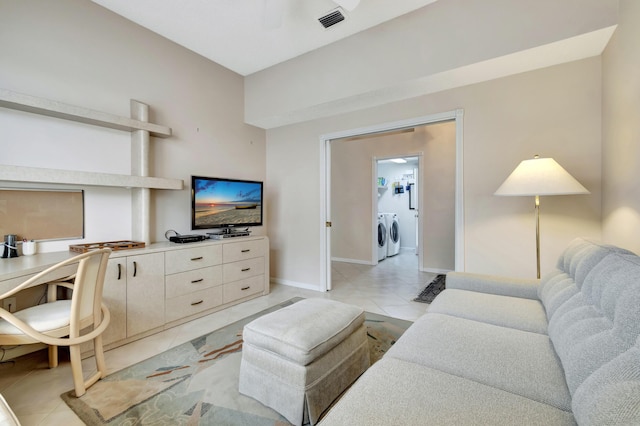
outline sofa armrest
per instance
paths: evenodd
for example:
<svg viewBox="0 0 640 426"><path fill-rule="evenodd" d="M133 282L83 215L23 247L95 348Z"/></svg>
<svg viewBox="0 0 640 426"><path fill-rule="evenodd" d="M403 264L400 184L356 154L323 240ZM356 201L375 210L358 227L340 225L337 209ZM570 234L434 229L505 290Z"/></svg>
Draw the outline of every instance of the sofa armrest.
<svg viewBox="0 0 640 426"><path fill-rule="evenodd" d="M479 274L460 272L449 272L446 276L446 288L466 290L499 295L517 297L538 300L538 295L539 279L523 279L491 275Z"/></svg>

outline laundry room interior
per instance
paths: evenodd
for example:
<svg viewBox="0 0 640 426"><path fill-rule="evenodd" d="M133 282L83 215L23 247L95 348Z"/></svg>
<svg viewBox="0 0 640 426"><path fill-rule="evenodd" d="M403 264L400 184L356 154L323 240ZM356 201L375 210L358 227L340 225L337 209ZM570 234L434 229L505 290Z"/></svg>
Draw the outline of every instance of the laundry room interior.
<svg viewBox="0 0 640 426"><path fill-rule="evenodd" d="M454 121L442 121L409 128L331 141L331 260L371 265L382 263L389 256L410 254L416 257L416 268L422 271L439 273L453 270L455 266L456 125ZM386 229L386 244L390 241L389 228L399 236L399 241L382 248L379 243L381 221Z"/></svg>
<svg viewBox="0 0 640 426"><path fill-rule="evenodd" d="M397 157L395 158L377 160L377 210L379 219L384 221L378 229L378 240L380 249L378 257L378 261L397 255L402 251L410 251L414 254L418 254L418 203L419 197L415 179L419 174L419 157ZM379 231L384 231L383 235Z"/></svg>

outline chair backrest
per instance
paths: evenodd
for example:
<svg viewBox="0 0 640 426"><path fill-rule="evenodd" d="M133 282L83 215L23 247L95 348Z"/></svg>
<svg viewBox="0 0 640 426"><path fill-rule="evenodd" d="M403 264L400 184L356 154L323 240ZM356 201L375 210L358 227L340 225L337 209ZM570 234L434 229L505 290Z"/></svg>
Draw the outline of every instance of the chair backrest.
<svg viewBox="0 0 640 426"><path fill-rule="evenodd" d="M79 263L74 282L73 289L71 312L70 337L76 337L80 335L80 331L90 324L99 325L102 318L101 308L104 283L108 259L111 252L111 249L99 249L79 255L69 260L70 263L76 261Z"/></svg>

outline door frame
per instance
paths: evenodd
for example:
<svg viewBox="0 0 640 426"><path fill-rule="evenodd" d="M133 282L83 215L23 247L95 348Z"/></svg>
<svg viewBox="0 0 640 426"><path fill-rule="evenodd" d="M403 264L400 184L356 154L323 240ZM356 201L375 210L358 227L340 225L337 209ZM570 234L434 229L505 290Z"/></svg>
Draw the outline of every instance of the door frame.
<svg viewBox="0 0 640 426"><path fill-rule="evenodd" d="M320 287L321 291L331 290L331 190L331 140L373 134L432 124L437 122L454 120L456 128L456 177L455 200L455 271L464 271L464 245L463 170L463 122L464 112L462 108L450 111L398 121L385 123L324 134L320 136L320 225Z"/></svg>

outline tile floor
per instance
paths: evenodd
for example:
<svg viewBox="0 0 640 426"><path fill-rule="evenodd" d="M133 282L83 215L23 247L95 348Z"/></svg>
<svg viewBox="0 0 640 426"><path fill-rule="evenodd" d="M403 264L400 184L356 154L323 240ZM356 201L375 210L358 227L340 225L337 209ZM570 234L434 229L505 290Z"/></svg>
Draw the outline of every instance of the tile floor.
<svg viewBox="0 0 640 426"><path fill-rule="evenodd" d="M333 290L324 293L271 284L271 294L241 304L106 352L105 356L109 371L114 372L216 329L293 297L325 297L360 306L367 311L404 319L414 320L425 312L428 305L411 301L436 275L418 271L417 257L411 252L403 252L399 255L386 259L375 266L336 262L332 266ZM68 359L62 353L60 367L48 370L45 350L19 358L17 363L0 364L0 391L16 414L23 426L38 425L63 425L70 426L83 424L58 396L73 387ZM92 358L83 361L86 372L95 371L95 364Z"/></svg>

